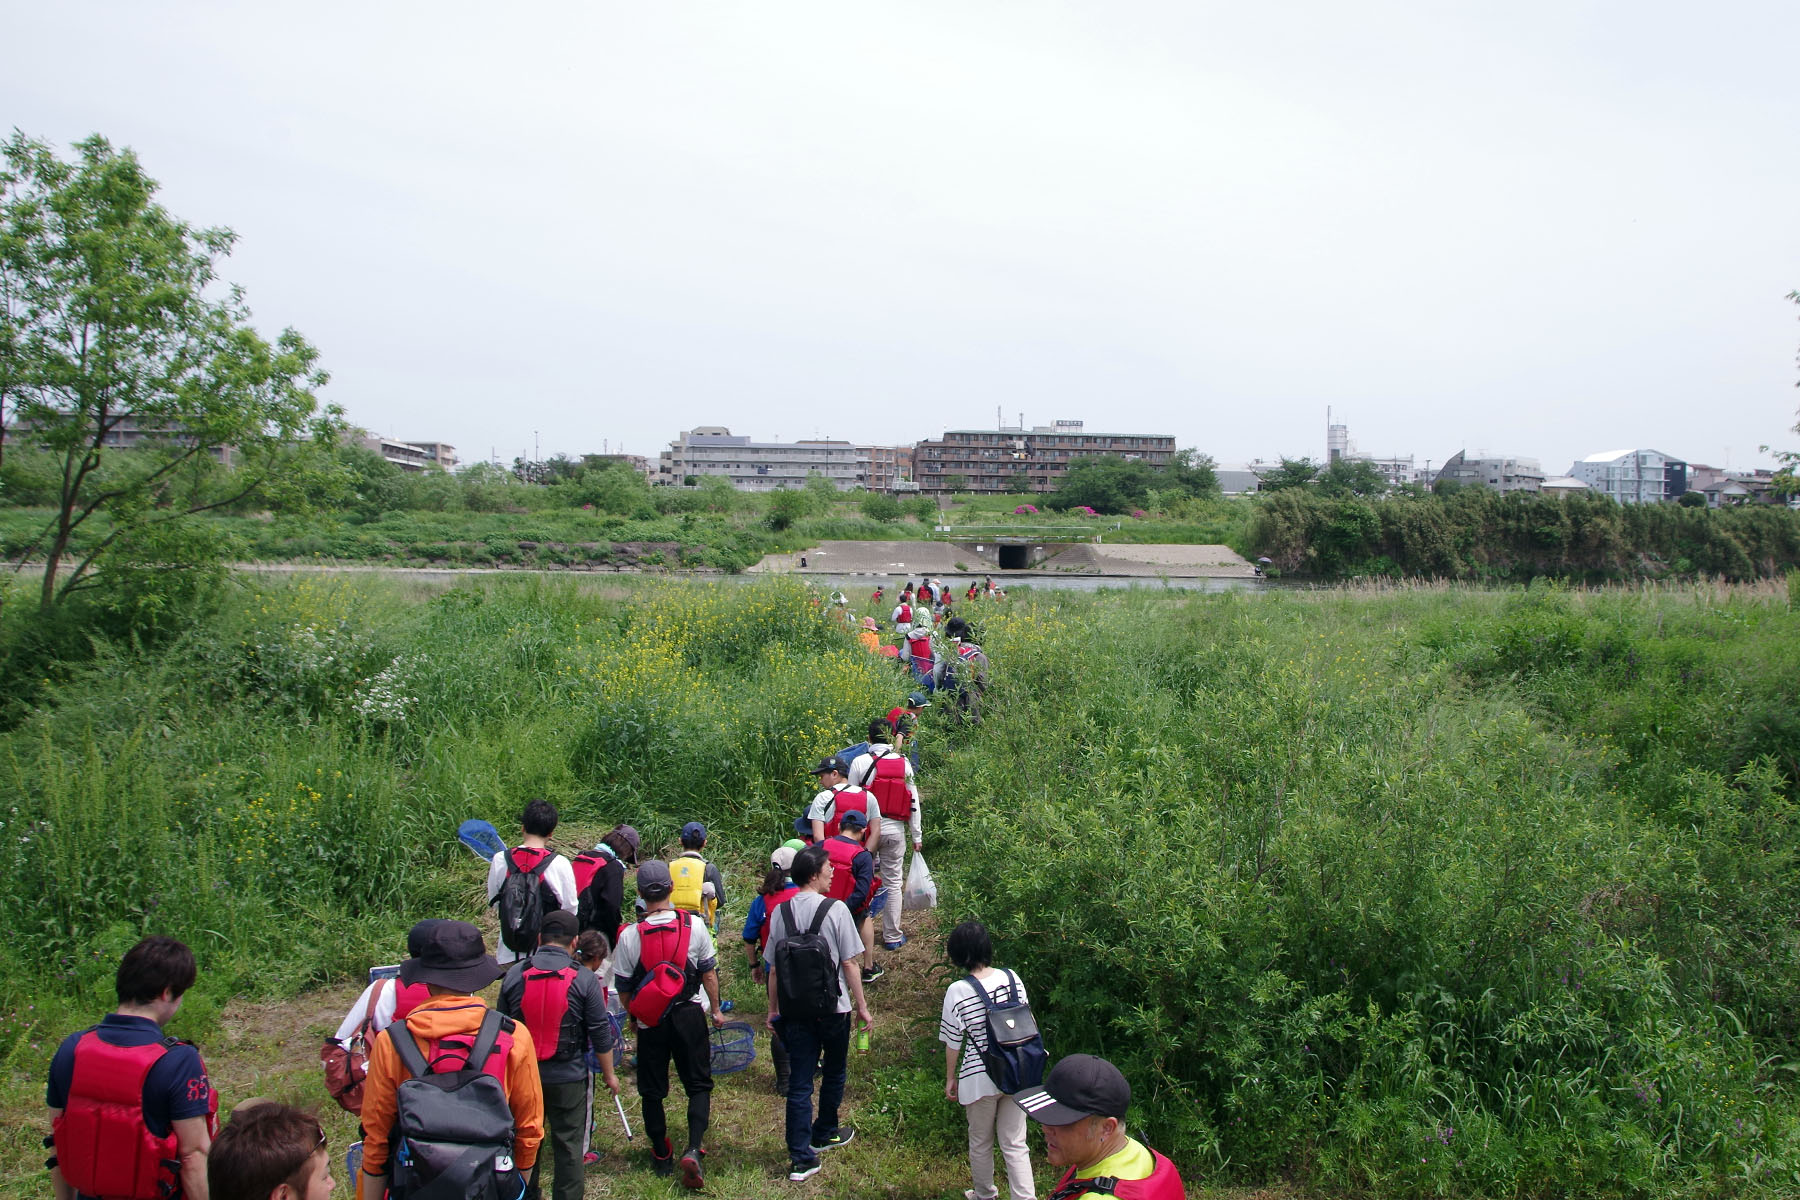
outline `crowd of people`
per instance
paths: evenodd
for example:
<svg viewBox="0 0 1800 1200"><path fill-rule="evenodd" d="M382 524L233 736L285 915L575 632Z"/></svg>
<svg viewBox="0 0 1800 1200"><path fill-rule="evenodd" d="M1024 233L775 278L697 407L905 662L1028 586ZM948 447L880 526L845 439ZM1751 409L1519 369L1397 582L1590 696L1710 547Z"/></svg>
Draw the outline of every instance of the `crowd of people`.
<svg viewBox="0 0 1800 1200"><path fill-rule="evenodd" d="M644 857L638 830L622 823L572 859L551 845L560 815L547 800L531 800L520 813L518 841L491 856L486 886L500 929L492 951L475 924L446 918L417 921L398 968L378 968L322 1052L328 1093L361 1119L360 1154L351 1153L357 1197L536 1198L546 1186L558 1200L577 1200L600 1153L591 1144L596 1094L603 1087L630 1135L617 1069L632 1063L650 1169L695 1191L706 1187L715 1032L731 1006L720 998L719 912L728 905L724 874L706 856L708 830L697 820L682 826L671 858ZM841 1119L853 1044L864 1050L875 1019L867 989L887 973L876 952L903 948L906 848L921 853L925 830L915 745L918 718L936 696L955 695L957 716L978 719L988 663L938 580L904 588L892 618L917 691L868 725L866 737L814 766L818 789L794 822L794 837L774 849L741 930L747 968L766 996L766 1043L784 1113L788 1181L801 1184L821 1172L823 1154L853 1142L857 1131ZM245 1100L218 1130L219 1099L196 1047L162 1033L197 977L193 954L177 940L151 936L127 953L117 969L117 1010L62 1042L50 1066L51 1176L58 1200L325 1200L334 1186L325 1135L316 1117L270 1100ZM966 1113L971 1200L997 1200L996 1148L1011 1200L1036 1200L1026 1122L1042 1125L1047 1162L1064 1170L1048 1200L1094 1195L1167 1200L1185 1195L1175 1166L1124 1132L1131 1087L1114 1065L1088 1055L1068 1055L1049 1069L1023 980L995 963L986 927L968 920L949 933L945 951L960 973L944 995L938 1035L945 1048L945 1095ZM684 1138L673 1140L665 1111L673 1071L687 1101ZM940 620L949 644L941 653L928 635ZM626 879L632 877L635 905L625 911ZM479 994L499 982L492 1006Z"/></svg>

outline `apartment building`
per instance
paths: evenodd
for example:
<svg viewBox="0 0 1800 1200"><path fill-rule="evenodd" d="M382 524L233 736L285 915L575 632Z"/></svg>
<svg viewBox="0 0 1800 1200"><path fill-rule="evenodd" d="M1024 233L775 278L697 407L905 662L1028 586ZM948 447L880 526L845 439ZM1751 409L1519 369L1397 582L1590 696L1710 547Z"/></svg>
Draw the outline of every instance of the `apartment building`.
<svg viewBox="0 0 1800 1200"><path fill-rule="evenodd" d="M1688 464L1665 453L1649 449L1625 449L1594 454L1574 463L1568 474L1586 483L1594 493L1608 496L1621 503L1656 503L1677 501L1688 489Z"/></svg>
<svg viewBox="0 0 1800 1200"><path fill-rule="evenodd" d="M681 433L659 456L658 483L680 484L689 477L715 475L729 478L735 488L749 492L802 487L810 474L818 473L840 490L849 490L865 485L868 458L861 448L842 440L807 440L795 442L756 442L746 435L733 435L727 427L700 427Z"/></svg>
<svg viewBox="0 0 1800 1200"><path fill-rule="evenodd" d="M1059 420L1048 426L946 431L941 438L918 442L914 450L914 477L925 494L959 490L993 493L1022 491L1051 492L1058 486L1072 460L1086 455L1115 455L1142 460L1157 468L1166 464L1176 448L1174 435L1087 432L1082 421Z"/></svg>
<svg viewBox="0 0 1800 1200"><path fill-rule="evenodd" d="M1502 493L1517 492L1541 492L1546 476L1538 460L1534 458L1491 454L1486 451L1469 452L1460 449L1436 472L1434 483L1452 482L1466 486L1478 486Z"/></svg>
<svg viewBox="0 0 1800 1200"><path fill-rule="evenodd" d="M914 446L861 446L856 449L867 460L866 486L869 491L889 492L900 490L913 490Z"/></svg>

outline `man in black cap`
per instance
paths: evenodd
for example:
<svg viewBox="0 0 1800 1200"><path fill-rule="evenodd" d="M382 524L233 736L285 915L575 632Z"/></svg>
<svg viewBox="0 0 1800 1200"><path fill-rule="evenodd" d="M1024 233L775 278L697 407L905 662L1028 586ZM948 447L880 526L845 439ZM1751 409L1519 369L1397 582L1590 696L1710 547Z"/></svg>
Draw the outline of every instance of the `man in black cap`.
<svg viewBox="0 0 1800 1200"><path fill-rule="evenodd" d="M420 953L402 962L399 975L403 984L425 983L430 998L382 1033L370 1050L361 1118L365 1129L362 1166L357 1195L363 1200L380 1200L387 1188L399 1083L411 1077L393 1041L396 1029L404 1026L434 1071L454 1070L467 1062L489 1008L477 993L502 975L503 969L486 950L480 931L468 922L446 920L435 922L424 936ZM544 1133L543 1101L535 1047L527 1027L499 1017L500 1028L487 1062L477 1065L499 1078L514 1120L512 1167L536 1189L534 1168Z"/></svg>
<svg viewBox="0 0 1800 1200"><path fill-rule="evenodd" d="M1132 1097L1129 1083L1112 1063L1091 1055L1077 1054L1065 1057L1052 1068L1041 1087L1021 1092L1014 1099L1031 1119L1043 1126L1048 1162L1067 1168L1048 1200L1065 1200L1086 1195L1108 1195L1123 1200L1185 1200L1184 1186L1172 1161L1125 1134L1124 1122Z"/></svg>
<svg viewBox="0 0 1800 1200"><path fill-rule="evenodd" d="M502 982L497 1008L529 1028L539 1055L538 1067L555 1172L553 1200L580 1200L584 1186L584 1162L591 1119L593 1085L586 1059L590 1049L597 1057L606 1086L615 1097L620 1092L613 1065L613 1031L605 1009L604 989L595 975L573 958L579 923L575 916L559 909L545 915L540 926L538 951L513 965Z"/></svg>
<svg viewBox="0 0 1800 1200"><path fill-rule="evenodd" d="M822 760L813 770L821 789L816 793L805 814L803 827L796 830L816 845L839 833L842 813L858 809L867 816L872 802L868 792L847 783L848 763L842 756L832 755ZM873 852L876 844L871 841L866 847Z"/></svg>
<svg viewBox="0 0 1800 1200"><path fill-rule="evenodd" d="M613 958L615 985L628 1010L637 992L652 983L658 968L667 962L684 976L673 1002L651 1024L632 1016L638 1035L637 1085L642 1100L644 1127L651 1148L653 1169L661 1176L673 1175L676 1165L667 1133L664 1101L669 1091L669 1067L672 1061L687 1098L688 1140L679 1164L683 1186L698 1190L704 1185L702 1140L710 1120L711 1044L701 1000L702 990L715 1026L725 1024L719 1001L716 952L705 922L672 905L673 881L668 862L651 858L640 866L635 885L646 906L645 917L622 930Z"/></svg>

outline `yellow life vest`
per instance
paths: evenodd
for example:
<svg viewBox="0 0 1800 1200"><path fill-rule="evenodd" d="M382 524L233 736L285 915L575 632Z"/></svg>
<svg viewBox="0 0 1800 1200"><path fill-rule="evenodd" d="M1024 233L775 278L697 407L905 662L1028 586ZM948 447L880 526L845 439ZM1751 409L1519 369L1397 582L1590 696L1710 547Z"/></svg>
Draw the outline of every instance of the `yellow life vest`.
<svg viewBox="0 0 1800 1200"><path fill-rule="evenodd" d="M710 925L717 906L716 897L705 897L702 893L707 866L703 859L683 854L669 863L673 886L671 901L674 907L702 917Z"/></svg>

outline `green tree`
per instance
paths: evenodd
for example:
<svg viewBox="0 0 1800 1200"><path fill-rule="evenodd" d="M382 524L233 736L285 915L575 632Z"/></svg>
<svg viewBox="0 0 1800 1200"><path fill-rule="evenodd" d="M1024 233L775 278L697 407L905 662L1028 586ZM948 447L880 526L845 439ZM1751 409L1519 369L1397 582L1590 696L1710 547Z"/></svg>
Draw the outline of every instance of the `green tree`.
<svg viewBox="0 0 1800 1200"><path fill-rule="evenodd" d="M1008 492L1017 493L1027 493L1032 491L1028 474L1023 471L1014 471L1007 476L1005 482L1005 488Z"/></svg>
<svg viewBox="0 0 1800 1200"><path fill-rule="evenodd" d="M1320 494L1333 498L1375 498L1386 494L1389 489L1388 479L1373 463L1362 459L1338 458L1317 474L1316 487Z"/></svg>
<svg viewBox="0 0 1800 1200"><path fill-rule="evenodd" d="M1682 507L1695 508L1707 508L1707 501L1703 492L1691 490L1682 494L1677 503Z"/></svg>
<svg viewBox="0 0 1800 1200"><path fill-rule="evenodd" d="M1122 514L1148 504L1150 487L1157 481L1156 472L1146 462L1117 455L1086 455L1073 460L1048 503L1052 508L1065 509L1085 505L1103 513Z"/></svg>
<svg viewBox="0 0 1800 1200"><path fill-rule="evenodd" d="M769 527L777 531L783 531L789 528L797 521L810 515L811 509L810 499L804 490L780 488L770 494L766 519Z"/></svg>
<svg viewBox="0 0 1800 1200"><path fill-rule="evenodd" d="M235 241L228 229L193 229L154 201L156 187L130 150L117 151L97 134L77 144L75 161L63 161L48 144L15 132L0 153L0 393L17 439L52 456L59 472L52 517L19 557L43 556L40 606L47 611L76 592L103 583L108 554L132 546L167 554L195 544L155 528L234 504L255 491L280 464L294 465L293 446L302 441L329 447L341 426L338 409L320 407L312 390L326 383L316 350L290 328L271 343L257 333L239 288L216 294L216 266ZM214 459L229 453L236 465L226 488L194 486ZM147 443L126 453L111 445L124 434L149 432Z"/></svg>
<svg viewBox="0 0 1800 1200"><path fill-rule="evenodd" d="M896 521L902 514L902 509L898 500L886 493L871 492L864 495L859 502L859 507L862 514L869 519L885 523Z"/></svg>
<svg viewBox="0 0 1800 1200"><path fill-rule="evenodd" d="M1277 468L1259 476L1259 491L1267 493L1311 485L1319 474L1319 466L1309 458L1290 459L1284 456L1280 460Z"/></svg>
<svg viewBox="0 0 1800 1200"><path fill-rule="evenodd" d="M1209 455L1203 454L1192 448L1183 448L1175 452L1162 470L1158 486L1165 490L1176 492L1185 497L1209 499L1218 497L1222 491L1217 477L1215 460Z"/></svg>
<svg viewBox="0 0 1800 1200"><path fill-rule="evenodd" d="M944 477L944 485L946 490L951 493L967 492L969 486L969 479L963 474L951 474Z"/></svg>

